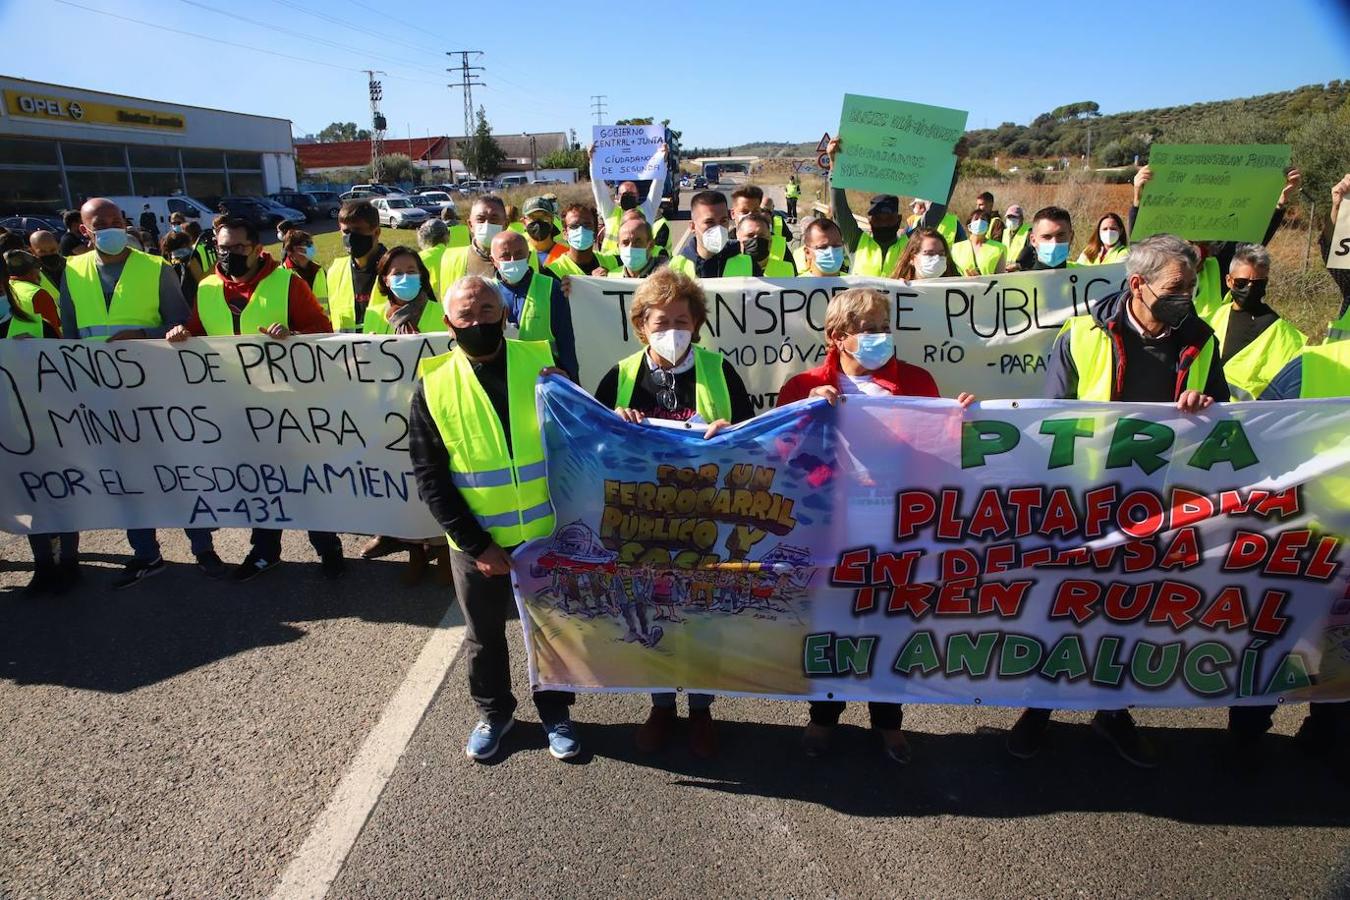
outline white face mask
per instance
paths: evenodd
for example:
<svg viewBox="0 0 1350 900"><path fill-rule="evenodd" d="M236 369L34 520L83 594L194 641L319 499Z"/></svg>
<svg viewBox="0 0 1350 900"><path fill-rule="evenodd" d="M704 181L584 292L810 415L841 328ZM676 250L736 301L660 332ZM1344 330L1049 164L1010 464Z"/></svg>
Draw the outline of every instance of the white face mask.
<svg viewBox="0 0 1350 900"><path fill-rule="evenodd" d="M1099 233L1102 244L1108 247L1115 246L1120 236L1119 230L1110 228L1102 228Z"/></svg>
<svg viewBox="0 0 1350 900"><path fill-rule="evenodd" d="M942 276L945 272L947 267L947 257L942 254L930 254L922 253L917 256L916 273L923 278L930 278Z"/></svg>
<svg viewBox="0 0 1350 900"><path fill-rule="evenodd" d="M701 236L702 246L710 253L716 255L724 249L729 239L729 231L725 226L717 225L704 231Z"/></svg>
<svg viewBox="0 0 1350 900"><path fill-rule="evenodd" d="M474 238L479 247L485 250L489 250L492 239L503 230L503 226L489 222L483 222L474 225Z"/></svg>
<svg viewBox="0 0 1350 900"><path fill-rule="evenodd" d="M653 332L648 334L648 341L653 350L663 359L673 364L678 364L683 358L691 343L692 337L692 332L684 329L668 329L661 331Z"/></svg>

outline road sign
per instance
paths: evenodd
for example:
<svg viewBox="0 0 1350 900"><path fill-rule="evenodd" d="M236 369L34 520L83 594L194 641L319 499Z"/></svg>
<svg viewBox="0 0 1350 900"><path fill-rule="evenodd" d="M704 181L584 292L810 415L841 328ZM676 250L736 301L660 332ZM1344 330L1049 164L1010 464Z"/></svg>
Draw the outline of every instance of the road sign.
<svg viewBox="0 0 1350 900"><path fill-rule="evenodd" d="M816 150L817 154L825 154L830 140L830 136L828 132L825 132L817 145Z"/></svg>

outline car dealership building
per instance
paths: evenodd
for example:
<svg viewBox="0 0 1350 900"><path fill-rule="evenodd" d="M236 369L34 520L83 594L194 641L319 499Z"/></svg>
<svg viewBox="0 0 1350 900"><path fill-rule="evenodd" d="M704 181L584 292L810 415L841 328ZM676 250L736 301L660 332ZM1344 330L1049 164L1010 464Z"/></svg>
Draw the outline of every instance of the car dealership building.
<svg viewBox="0 0 1350 900"><path fill-rule="evenodd" d="M0 76L0 212L52 211L73 207L89 196L122 195L163 195L182 193L209 202L223 195L272 193L297 186L290 120L127 97L85 89Z"/></svg>

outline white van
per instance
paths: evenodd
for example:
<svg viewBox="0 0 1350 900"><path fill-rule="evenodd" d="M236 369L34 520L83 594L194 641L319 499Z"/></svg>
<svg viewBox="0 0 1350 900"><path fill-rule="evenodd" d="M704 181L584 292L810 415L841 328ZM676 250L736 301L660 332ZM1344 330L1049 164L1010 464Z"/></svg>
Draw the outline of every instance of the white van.
<svg viewBox="0 0 1350 900"><path fill-rule="evenodd" d="M528 176L522 174L518 175L513 174L504 176L500 179L500 184L503 189L528 185L529 181Z"/></svg>
<svg viewBox="0 0 1350 900"><path fill-rule="evenodd" d="M147 203L156 216L158 233L162 236L170 230L169 218L172 213L181 212L189 219L197 219L203 230L210 231L211 221L217 213L190 197L183 195L123 195L108 197L126 214L129 225L140 226L140 217Z"/></svg>

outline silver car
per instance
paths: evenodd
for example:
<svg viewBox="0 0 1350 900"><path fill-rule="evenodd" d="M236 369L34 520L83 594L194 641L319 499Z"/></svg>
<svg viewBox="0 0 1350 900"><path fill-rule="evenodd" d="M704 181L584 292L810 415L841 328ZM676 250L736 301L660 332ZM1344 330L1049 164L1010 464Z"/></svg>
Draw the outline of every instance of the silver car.
<svg viewBox="0 0 1350 900"><path fill-rule="evenodd" d="M396 228L414 228L427 220L429 216L428 211L415 205L407 197L371 197L371 204L376 208L381 226Z"/></svg>

